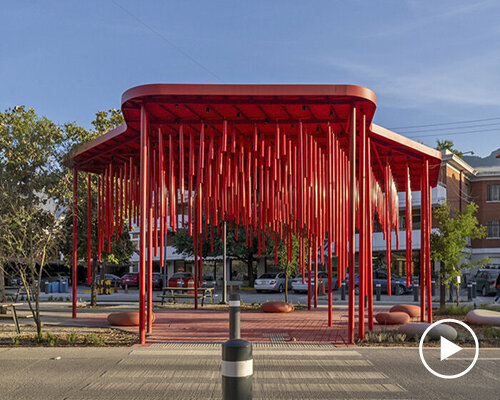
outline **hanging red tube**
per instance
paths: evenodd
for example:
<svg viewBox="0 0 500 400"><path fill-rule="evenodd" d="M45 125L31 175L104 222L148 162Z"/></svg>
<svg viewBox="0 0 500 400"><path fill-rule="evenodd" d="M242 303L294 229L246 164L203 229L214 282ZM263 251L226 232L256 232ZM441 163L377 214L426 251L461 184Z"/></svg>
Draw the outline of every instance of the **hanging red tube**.
<svg viewBox="0 0 500 400"><path fill-rule="evenodd" d="M159 181L159 192L160 212L160 268L165 267L165 258L164 260L165 252L165 196L164 190L165 188L165 172L164 167L165 163L164 156L164 151L163 134L161 130L162 129L158 129L158 159Z"/></svg>
<svg viewBox="0 0 500 400"><path fill-rule="evenodd" d="M77 246L77 234L78 212L78 171L75 167L73 170L73 247L72 274L72 318L77 318Z"/></svg>

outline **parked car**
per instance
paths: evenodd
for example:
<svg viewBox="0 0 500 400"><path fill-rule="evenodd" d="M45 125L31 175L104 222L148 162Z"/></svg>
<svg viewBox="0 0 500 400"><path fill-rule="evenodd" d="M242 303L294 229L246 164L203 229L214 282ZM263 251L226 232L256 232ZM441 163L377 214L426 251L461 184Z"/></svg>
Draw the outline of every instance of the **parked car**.
<svg viewBox="0 0 500 400"><path fill-rule="evenodd" d="M116 282L117 287L118 285L119 287L122 283L122 278L118 277L117 275L111 274L106 274L102 275L97 275L96 277L97 281L101 280L105 280L105 281L109 280L111 281L111 285L113 288Z"/></svg>
<svg viewBox="0 0 500 400"><path fill-rule="evenodd" d="M126 284L128 287L132 286L138 286L139 282L139 275L138 271L133 273L129 273L124 275L121 279L121 287L124 288Z"/></svg>
<svg viewBox="0 0 500 400"><path fill-rule="evenodd" d="M278 273L265 273L263 274L255 280L254 285L256 292L269 291L275 291L281 293L285 290L286 281L285 274L282 272Z"/></svg>
<svg viewBox="0 0 500 400"><path fill-rule="evenodd" d="M474 279L476 282L476 289L483 295L481 296L486 296L490 294L496 294L496 289L495 285L497 277L500 273L500 270L496 269L480 269L476 274Z"/></svg>
<svg viewBox="0 0 500 400"><path fill-rule="evenodd" d="M292 288L295 293L303 292L307 293L308 289L308 274L306 271L305 276L304 283L302 283L302 274L300 274L292 280ZM325 271L319 271L318 274L318 282L323 282L326 291L328 289L328 273ZM315 276L312 272L311 279L311 287L314 292L315 280ZM332 285L334 291L337 284L337 278L332 276Z"/></svg>
<svg viewBox="0 0 500 400"><path fill-rule="evenodd" d="M202 283L202 288L208 287L206 288L211 288L216 286L216 282L213 276L210 276L206 275L208 276L203 276Z"/></svg>
<svg viewBox="0 0 500 400"><path fill-rule="evenodd" d="M192 279L194 279L192 274L188 272L176 272L169 278L168 282L168 286L171 287L187 287L188 285L188 281ZM178 285L178 280L182 281L182 285Z"/></svg>
<svg viewBox="0 0 500 400"><path fill-rule="evenodd" d="M402 295L412 293L413 289L413 284L406 288L406 278L397 275L391 274L391 294L396 295ZM373 293L376 293L376 285L379 284L381 285L381 293L388 293L387 276L387 271L383 269L378 269L373 271ZM358 274L355 274L355 290L358 294L359 278ZM346 288L350 287L349 286L349 277L347 274L346 279Z"/></svg>

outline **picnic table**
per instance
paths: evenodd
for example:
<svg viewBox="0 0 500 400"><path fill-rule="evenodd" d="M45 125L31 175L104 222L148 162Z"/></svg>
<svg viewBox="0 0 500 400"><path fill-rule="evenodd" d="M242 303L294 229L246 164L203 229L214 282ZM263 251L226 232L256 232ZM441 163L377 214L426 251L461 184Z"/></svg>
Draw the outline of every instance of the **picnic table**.
<svg viewBox="0 0 500 400"><path fill-rule="evenodd" d="M5 292L6 296L10 296L14 302L18 301L19 296L24 295L28 296L27 295L25 288L21 285L22 286L5 286ZM33 295L35 294L31 293L31 298L34 299Z"/></svg>
<svg viewBox="0 0 500 400"><path fill-rule="evenodd" d="M176 299L181 298L195 298L194 288L182 287L163 287L163 294L159 296L162 298L161 305L165 304L164 303L165 299L170 298L174 299L174 303L176 303ZM198 288L197 290L199 300L201 297L201 304L203 307L205 298L209 298L214 299L214 287L206 287L204 288Z"/></svg>
<svg viewBox="0 0 500 400"><path fill-rule="evenodd" d="M6 309L10 308L12 312L12 318L15 324L17 333L20 334L20 329L17 314L15 307L23 305L23 303L0 303L0 308L6 308Z"/></svg>

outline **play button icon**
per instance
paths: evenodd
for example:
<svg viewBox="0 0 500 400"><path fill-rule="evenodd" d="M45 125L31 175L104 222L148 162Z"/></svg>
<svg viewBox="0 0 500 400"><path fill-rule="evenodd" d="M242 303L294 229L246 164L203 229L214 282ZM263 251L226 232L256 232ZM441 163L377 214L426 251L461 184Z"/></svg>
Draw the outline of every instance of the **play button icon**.
<svg viewBox="0 0 500 400"><path fill-rule="evenodd" d="M422 362L427 370L436 376L445 379L453 379L463 376L471 370L477 361L479 353L479 345L477 337L472 329L468 325L461 321L453 319L444 319L436 322L427 327L420 339L419 350L419 354ZM437 349L431 346L426 348L428 360L427 362L424 356L424 342L426 337L434 328L441 324L456 324L461 326L467 330L473 338L475 343L475 351L472 358L472 349L464 349L442 335L440 337L439 359L436 353ZM469 355L470 359L461 355L460 358L449 358L458 353L464 350L465 356ZM465 369L464 361L466 364L468 359L472 360ZM455 372L451 374L446 374L442 372ZM430 363L433 367L431 369Z"/></svg>
<svg viewBox="0 0 500 400"><path fill-rule="evenodd" d="M442 336L440 338L440 361L442 361L462 350L462 348Z"/></svg>

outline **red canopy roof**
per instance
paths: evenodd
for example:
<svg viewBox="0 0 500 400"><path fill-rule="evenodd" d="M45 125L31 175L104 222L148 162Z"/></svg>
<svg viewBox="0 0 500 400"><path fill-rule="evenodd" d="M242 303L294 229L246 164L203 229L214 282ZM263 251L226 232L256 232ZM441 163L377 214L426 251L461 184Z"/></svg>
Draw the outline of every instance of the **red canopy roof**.
<svg viewBox="0 0 500 400"><path fill-rule="evenodd" d="M342 146L348 147L350 110L354 104L359 112L365 114L370 136L375 145L372 160L379 165L388 161L391 165L398 188L404 189L405 177L403 173L404 166L409 162L412 176L412 188L417 191L423 158L427 157L430 162L430 185L436 186L442 153L372 123L376 107L376 96L371 90L355 85L218 85L196 84L152 84L135 87L128 90L122 95L122 112L127 123L82 146L73 155L75 167L81 170L98 173L103 171L111 159L126 160L131 156L139 158L141 104L146 103L151 129L161 129L167 132L177 132L182 123L185 133L194 132L197 139L201 124L205 124L205 135L222 135L222 125L225 120L237 131L239 141L251 141L256 126L260 134L273 140L278 122L281 131L291 136L297 133L299 120L303 123L305 129L314 134L320 145L326 142L326 134L329 123L338 135ZM377 177L381 177L379 168L375 167L374 171Z"/></svg>

